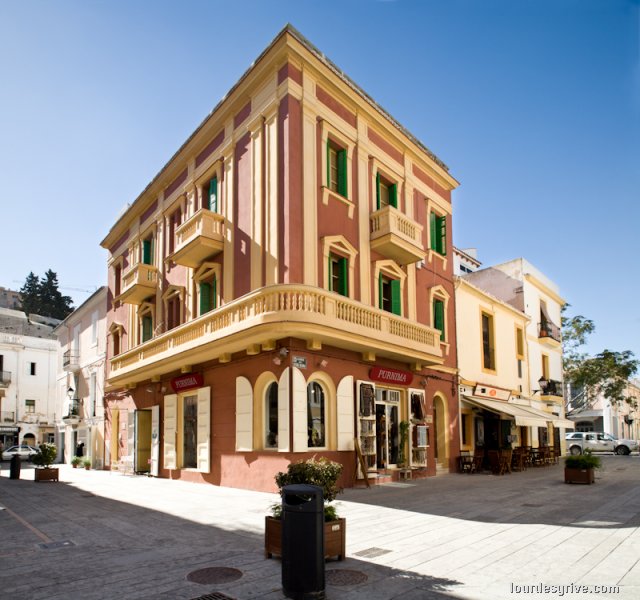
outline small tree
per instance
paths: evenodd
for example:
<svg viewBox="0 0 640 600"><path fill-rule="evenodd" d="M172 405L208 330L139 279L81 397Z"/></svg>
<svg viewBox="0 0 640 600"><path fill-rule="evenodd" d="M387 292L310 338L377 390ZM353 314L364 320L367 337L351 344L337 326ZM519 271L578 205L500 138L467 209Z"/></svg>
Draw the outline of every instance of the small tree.
<svg viewBox="0 0 640 600"><path fill-rule="evenodd" d="M38 453L33 457L32 462L37 466L45 468L49 468L56 458L57 454L57 449L55 445L50 443L44 443L39 446Z"/></svg>

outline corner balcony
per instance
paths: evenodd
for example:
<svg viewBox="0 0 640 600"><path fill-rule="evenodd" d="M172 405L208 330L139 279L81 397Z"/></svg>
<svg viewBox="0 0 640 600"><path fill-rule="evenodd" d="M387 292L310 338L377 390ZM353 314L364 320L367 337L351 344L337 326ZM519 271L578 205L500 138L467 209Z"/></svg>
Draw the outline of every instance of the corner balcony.
<svg viewBox="0 0 640 600"><path fill-rule="evenodd" d="M206 259L216 255L223 250L224 238L224 217L207 209L201 209L176 229L176 248L170 259L175 263L183 266L195 268L201 265Z"/></svg>
<svg viewBox="0 0 640 600"><path fill-rule="evenodd" d="M63 355L63 361L62 365L64 371L74 373L80 370L79 357L78 352L70 350L66 350Z"/></svg>
<svg viewBox="0 0 640 600"><path fill-rule="evenodd" d="M410 364L430 365L443 363L439 331L427 326L318 288L302 285L290 284L270 286L260 289L167 332L111 359L109 381L110 386L132 384L179 369L184 366L217 359L228 361L232 353L245 351L249 354L257 354L261 345L271 346L273 341L286 336L306 340L316 349L325 344L362 353L370 361L382 356Z"/></svg>
<svg viewBox="0 0 640 600"><path fill-rule="evenodd" d="M422 226L408 217L392 206L388 206L372 213L370 219L371 225L370 244L372 249L402 265L413 263L424 259L426 254L422 246Z"/></svg>
<svg viewBox="0 0 640 600"><path fill-rule="evenodd" d="M156 266L139 263L128 270L122 277L122 292L118 298L121 302L138 305L150 296L154 295L158 286L157 271Z"/></svg>
<svg viewBox="0 0 640 600"><path fill-rule="evenodd" d="M550 321L548 320L538 323L538 337L541 342L546 342L555 347L561 344L561 331L559 327Z"/></svg>

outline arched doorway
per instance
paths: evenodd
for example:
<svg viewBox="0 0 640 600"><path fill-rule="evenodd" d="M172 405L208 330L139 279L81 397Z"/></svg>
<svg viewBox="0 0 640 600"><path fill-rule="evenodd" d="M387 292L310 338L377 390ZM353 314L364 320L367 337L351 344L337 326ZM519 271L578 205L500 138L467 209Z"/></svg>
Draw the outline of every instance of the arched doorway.
<svg viewBox="0 0 640 600"><path fill-rule="evenodd" d="M28 433L24 435L22 443L29 446L36 447L36 440L35 435L31 433Z"/></svg>
<svg viewBox="0 0 640 600"><path fill-rule="evenodd" d="M446 400L440 394L436 394L433 399L433 406L434 448L436 467L442 469L448 469L449 462L448 449L448 426L449 418Z"/></svg>

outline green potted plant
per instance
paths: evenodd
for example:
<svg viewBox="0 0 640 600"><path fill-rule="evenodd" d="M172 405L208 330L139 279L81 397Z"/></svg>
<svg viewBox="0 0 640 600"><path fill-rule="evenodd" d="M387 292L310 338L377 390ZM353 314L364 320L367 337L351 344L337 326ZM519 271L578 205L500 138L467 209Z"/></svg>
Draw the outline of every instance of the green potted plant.
<svg viewBox="0 0 640 600"><path fill-rule="evenodd" d="M92 465L91 459L88 457L87 457L83 459L82 462L83 465L86 470L90 470Z"/></svg>
<svg viewBox="0 0 640 600"><path fill-rule="evenodd" d="M570 455L565 457L565 483L575 483L590 484L595 482L595 469L599 469L602 465L601 458L593 455L590 451L585 451L585 453L580 455Z"/></svg>
<svg viewBox="0 0 640 600"><path fill-rule="evenodd" d="M337 557L343 561L345 556L346 523L344 518L338 517L334 506L330 504L342 490L337 483L343 469L343 465L324 458L316 459L314 458L289 464L286 472L280 472L274 477L281 494L284 486L295 484L309 484L321 487L323 492L324 508L324 528L325 558ZM272 508L272 515L266 517L265 530L265 556L270 559L273 554L281 555L282 549L282 539L281 504L275 504Z"/></svg>
<svg viewBox="0 0 640 600"><path fill-rule="evenodd" d="M71 464L73 468L77 468L82 462L82 458L78 456L74 456L71 460Z"/></svg>
<svg viewBox="0 0 640 600"><path fill-rule="evenodd" d="M39 445L38 453L34 455L32 461L37 467L34 471L35 481L58 481L58 473L59 469L51 467L51 466L57 455L57 450L55 445L50 443L45 443Z"/></svg>

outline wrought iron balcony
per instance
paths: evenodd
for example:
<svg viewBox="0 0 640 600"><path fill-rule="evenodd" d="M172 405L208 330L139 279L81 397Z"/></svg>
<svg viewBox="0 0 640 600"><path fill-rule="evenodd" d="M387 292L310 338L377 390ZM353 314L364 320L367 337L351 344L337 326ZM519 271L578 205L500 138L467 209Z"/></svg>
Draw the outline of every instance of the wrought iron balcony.
<svg viewBox="0 0 640 600"><path fill-rule="evenodd" d="M67 350L63 355L63 370L73 372L80 370L79 357L78 352L70 350Z"/></svg>
<svg viewBox="0 0 640 600"><path fill-rule="evenodd" d="M550 396L563 397L563 384L561 381L553 380L548 380L546 387L541 391L542 395L546 396Z"/></svg>
<svg viewBox="0 0 640 600"><path fill-rule="evenodd" d="M177 228L176 233L176 247L174 252L171 256L171 260L177 264L194 268L200 266L204 260L214 256L223 250L224 240L224 216L206 209L201 209Z"/></svg>
<svg viewBox="0 0 640 600"><path fill-rule="evenodd" d="M546 320L538 323L538 339L549 339L559 343L561 342L561 331L559 327L550 321Z"/></svg>
<svg viewBox="0 0 640 600"><path fill-rule="evenodd" d="M158 285L157 270L155 266L142 263L138 263L129 269L122 277L122 292L118 298L121 302L139 305L147 298L155 294Z"/></svg>
<svg viewBox="0 0 640 600"><path fill-rule="evenodd" d="M370 238L371 248L402 265L416 262L425 258L426 254L422 246L422 235L423 227L394 207L389 205L371 214L370 220L371 228Z"/></svg>
<svg viewBox="0 0 640 600"><path fill-rule="evenodd" d="M0 371L0 388L4 388L8 387L11 382L11 372L7 371Z"/></svg>
<svg viewBox="0 0 640 600"><path fill-rule="evenodd" d="M79 399L75 398L70 400L69 407L67 415L62 417L63 421L64 421L68 424L75 424L80 422L80 405L81 403Z"/></svg>
<svg viewBox="0 0 640 600"><path fill-rule="evenodd" d="M0 421L3 423L15 423L15 412L9 411L3 411L1 412L0 413Z"/></svg>

